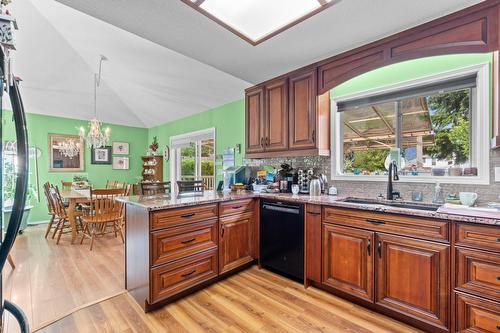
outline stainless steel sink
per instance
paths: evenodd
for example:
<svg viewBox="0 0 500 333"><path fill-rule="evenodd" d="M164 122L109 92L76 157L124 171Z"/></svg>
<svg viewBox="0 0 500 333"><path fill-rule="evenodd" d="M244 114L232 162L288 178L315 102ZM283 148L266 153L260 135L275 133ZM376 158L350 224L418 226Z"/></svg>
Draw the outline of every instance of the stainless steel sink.
<svg viewBox="0 0 500 333"><path fill-rule="evenodd" d="M394 207L408 209L412 209L430 211L437 211L440 206L433 204L427 204L412 202L398 201L376 200L377 199L354 198L348 198L341 201L351 203L363 204L378 205Z"/></svg>

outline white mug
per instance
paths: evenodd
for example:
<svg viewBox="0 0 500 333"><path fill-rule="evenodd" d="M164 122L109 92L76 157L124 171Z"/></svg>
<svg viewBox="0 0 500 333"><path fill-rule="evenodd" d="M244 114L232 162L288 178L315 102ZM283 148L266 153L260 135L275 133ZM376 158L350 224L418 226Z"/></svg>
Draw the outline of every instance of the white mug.
<svg viewBox="0 0 500 333"><path fill-rule="evenodd" d="M459 198L462 204L466 206L473 206L475 202L478 197L477 193L471 192L460 192L459 194Z"/></svg>

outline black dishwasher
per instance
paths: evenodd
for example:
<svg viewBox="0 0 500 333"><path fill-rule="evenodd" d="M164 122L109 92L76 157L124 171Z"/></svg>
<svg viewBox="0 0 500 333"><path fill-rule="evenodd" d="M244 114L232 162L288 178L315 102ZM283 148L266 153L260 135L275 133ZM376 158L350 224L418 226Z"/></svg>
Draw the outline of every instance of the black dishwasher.
<svg viewBox="0 0 500 333"><path fill-rule="evenodd" d="M261 200L260 213L260 260L261 266L293 279L298 280L303 282L304 276L304 212L303 205L293 203L277 201L269 201Z"/></svg>

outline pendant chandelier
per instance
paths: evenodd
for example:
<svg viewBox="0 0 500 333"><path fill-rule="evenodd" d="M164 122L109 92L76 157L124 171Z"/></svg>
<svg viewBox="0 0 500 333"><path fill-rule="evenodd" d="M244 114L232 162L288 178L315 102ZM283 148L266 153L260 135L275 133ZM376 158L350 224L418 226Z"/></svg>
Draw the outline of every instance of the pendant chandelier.
<svg viewBox="0 0 500 333"><path fill-rule="evenodd" d="M71 159L78 155L80 151L81 147L80 141L79 141L72 139L67 139L63 141L58 143L57 148L62 155Z"/></svg>
<svg viewBox="0 0 500 333"><path fill-rule="evenodd" d="M108 144L111 134L110 128L102 129L102 123L98 120L97 115L97 88L100 87L102 76L101 77L102 69L102 62L108 60L105 56L101 55L99 62L99 72L94 74L94 117L89 122L88 128L89 128L87 135L84 126L80 127L80 138L86 142L87 147L96 149L104 147Z"/></svg>

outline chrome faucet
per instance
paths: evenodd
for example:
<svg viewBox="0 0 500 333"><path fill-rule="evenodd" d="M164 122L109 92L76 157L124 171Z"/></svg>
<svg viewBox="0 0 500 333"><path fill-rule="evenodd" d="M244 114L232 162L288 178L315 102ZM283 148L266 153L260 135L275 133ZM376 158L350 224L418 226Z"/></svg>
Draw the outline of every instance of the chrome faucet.
<svg viewBox="0 0 500 333"><path fill-rule="evenodd" d="M399 178L398 173L398 168L396 163L397 162L393 160L389 165L388 176L387 195L386 199L389 200L394 200L394 197L401 198L400 193L401 192L394 191L393 186L393 180L398 182Z"/></svg>

